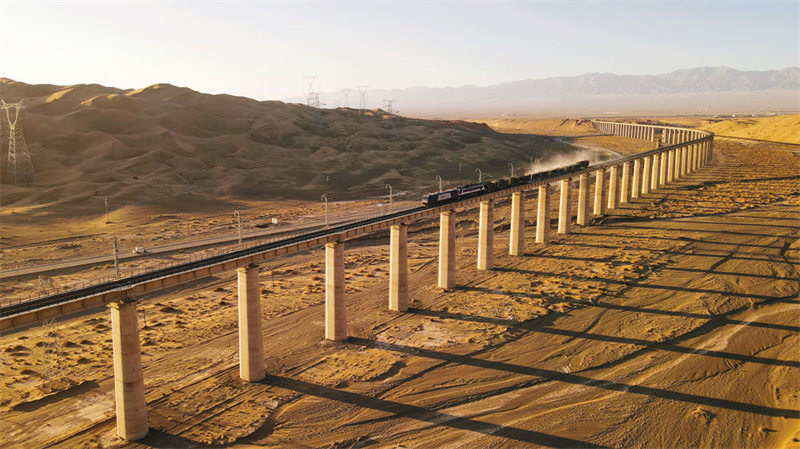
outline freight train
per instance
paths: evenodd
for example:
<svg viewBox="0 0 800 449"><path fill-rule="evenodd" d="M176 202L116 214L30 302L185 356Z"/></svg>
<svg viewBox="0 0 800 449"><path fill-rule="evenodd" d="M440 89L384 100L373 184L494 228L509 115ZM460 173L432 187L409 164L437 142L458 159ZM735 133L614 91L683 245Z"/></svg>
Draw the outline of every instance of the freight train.
<svg viewBox="0 0 800 449"><path fill-rule="evenodd" d="M581 161L571 165L550 170L511 178L504 178L493 181L471 184L435 193L430 193L423 196L422 203L426 206L433 206L456 201L504 189L510 187L537 182L551 177L564 175L585 169L589 166L589 161Z"/></svg>

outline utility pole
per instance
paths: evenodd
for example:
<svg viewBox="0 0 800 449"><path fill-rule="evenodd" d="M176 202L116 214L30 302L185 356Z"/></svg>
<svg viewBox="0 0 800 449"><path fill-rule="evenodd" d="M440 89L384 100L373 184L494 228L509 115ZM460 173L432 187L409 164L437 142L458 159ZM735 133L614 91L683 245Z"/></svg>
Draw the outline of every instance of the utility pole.
<svg viewBox="0 0 800 449"><path fill-rule="evenodd" d="M387 189L388 187L389 195L389 212L391 213L393 209L393 198L392 187L390 184L386 184Z"/></svg>
<svg viewBox="0 0 800 449"><path fill-rule="evenodd" d="M239 212L240 211L234 211L234 216L237 217L238 221L238 243L240 247L242 244L242 231L241 216Z"/></svg>
<svg viewBox="0 0 800 449"><path fill-rule="evenodd" d="M440 175L436 175L436 179L438 180L439 190L439 192L442 192L443 188L442 187L442 179Z"/></svg>
<svg viewBox="0 0 800 449"><path fill-rule="evenodd" d="M105 224L109 224L108 204L108 202L107 197L104 198L105 210Z"/></svg>
<svg viewBox="0 0 800 449"><path fill-rule="evenodd" d="M328 199L326 195L322 193L321 199L324 201L325 205L325 228L327 228L329 224L328 215Z"/></svg>
<svg viewBox="0 0 800 449"><path fill-rule="evenodd" d="M112 236L113 242L113 253L114 263L115 275L117 278L120 276L118 260L118 242L116 236Z"/></svg>
<svg viewBox="0 0 800 449"><path fill-rule="evenodd" d="M476 172L478 173L478 183L482 182L482 171L478 168L476 168Z"/></svg>
<svg viewBox="0 0 800 449"><path fill-rule="evenodd" d="M509 162L508 164L510 167L510 178L513 179L514 177L514 167L513 163Z"/></svg>

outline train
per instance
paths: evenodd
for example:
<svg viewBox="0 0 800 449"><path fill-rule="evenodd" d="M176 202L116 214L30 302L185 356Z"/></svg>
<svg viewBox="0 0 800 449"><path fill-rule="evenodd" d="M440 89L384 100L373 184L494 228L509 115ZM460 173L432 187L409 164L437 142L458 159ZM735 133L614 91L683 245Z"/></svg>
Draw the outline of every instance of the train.
<svg viewBox="0 0 800 449"><path fill-rule="evenodd" d="M589 164L589 160L584 160L570 165L546 171L510 178L503 178L496 180L471 184L466 185L439 192L425 194L422 199L422 204L426 206L434 206L477 196L501 190L507 188L537 182L555 176L561 176L588 168Z"/></svg>

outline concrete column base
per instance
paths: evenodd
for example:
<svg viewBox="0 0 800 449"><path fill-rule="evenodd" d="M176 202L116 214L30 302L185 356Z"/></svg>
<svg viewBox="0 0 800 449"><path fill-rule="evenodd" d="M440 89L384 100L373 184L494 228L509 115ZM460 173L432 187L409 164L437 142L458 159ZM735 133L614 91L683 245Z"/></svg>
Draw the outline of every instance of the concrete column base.
<svg viewBox="0 0 800 449"><path fill-rule="evenodd" d="M604 169L599 169L594 173L596 174L595 185L594 207L593 212L596 215L603 215L605 206L603 199L604 193Z"/></svg>
<svg viewBox="0 0 800 449"><path fill-rule="evenodd" d="M609 171L608 192L607 204L609 210L616 209L617 205L617 194L618 172L618 166L612 166Z"/></svg>
<svg viewBox="0 0 800 449"><path fill-rule="evenodd" d="M445 211L440 213L439 261L438 288L449 289L456 287L456 233L455 229L456 215L454 211Z"/></svg>
<svg viewBox="0 0 800 449"><path fill-rule="evenodd" d="M650 181L650 191L652 192L658 189L659 171L659 163L662 158L663 160L663 153L661 154L656 154L652 155L652 167Z"/></svg>
<svg viewBox="0 0 800 449"><path fill-rule="evenodd" d="M630 188L630 162L626 162L622 164L622 172L621 176L620 189L619 201L622 205L629 202Z"/></svg>
<svg viewBox="0 0 800 449"><path fill-rule="evenodd" d="M589 175L584 173L580 175L579 180L578 202L578 206L576 219L576 223L581 226L587 226L588 222L589 208Z"/></svg>
<svg viewBox="0 0 800 449"><path fill-rule="evenodd" d="M631 198L635 199L640 197L641 193L642 173L642 159L636 159L633 165L633 169L631 185Z"/></svg>
<svg viewBox="0 0 800 449"><path fill-rule="evenodd" d="M149 429L147 417L146 402L144 392L137 310L135 301L110 302L111 318L114 377L117 426L117 432L120 437L130 441L140 439L147 435Z"/></svg>
<svg viewBox="0 0 800 449"><path fill-rule="evenodd" d="M509 250L510 256L519 256L524 254L525 248L525 225L524 216L525 212L524 208L525 192L517 192L512 194L511 201L510 235Z"/></svg>
<svg viewBox="0 0 800 449"><path fill-rule="evenodd" d="M671 183L674 181L675 159L676 153L675 155L676 150L669 150L667 157L667 169L665 183Z"/></svg>
<svg viewBox="0 0 800 449"><path fill-rule="evenodd" d="M477 270L492 270L494 262L494 212L493 201L481 201L480 205L478 251Z"/></svg>
<svg viewBox="0 0 800 449"><path fill-rule="evenodd" d="M325 311L325 337L327 340L340 341L347 339L347 328L345 294L344 244L340 242L327 243L325 248L326 268Z"/></svg>
<svg viewBox="0 0 800 449"><path fill-rule="evenodd" d="M549 241L550 209L549 185L539 186L538 195L537 225L536 232L536 242L544 244Z"/></svg>
<svg viewBox="0 0 800 449"><path fill-rule="evenodd" d="M265 377L265 371L260 296L258 276L259 268L254 265L237 269L239 344L240 376L244 381L253 382L261 380Z"/></svg>
<svg viewBox="0 0 800 449"><path fill-rule="evenodd" d="M389 309L393 311L403 312L408 310L408 269L407 246L407 225L401 224L391 226L390 233L390 247L389 294Z"/></svg>
<svg viewBox="0 0 800 449"><path fill-rule="evenodd" d="M569 234L571 231L571 210L570 206L571 186L571 179L566 179L561 181L560 199L559 206L558 234Z"/></svg>

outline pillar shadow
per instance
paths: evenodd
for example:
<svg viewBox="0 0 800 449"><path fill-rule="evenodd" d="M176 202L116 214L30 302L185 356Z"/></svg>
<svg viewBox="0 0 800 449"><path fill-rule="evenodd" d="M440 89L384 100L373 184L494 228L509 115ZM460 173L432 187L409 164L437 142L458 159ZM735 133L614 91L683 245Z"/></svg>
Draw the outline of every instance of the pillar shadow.
<svg viewBox="0 0 800 449"><path fill-rule="evenodd" d="M643 239L690 242L717 245L724 245L740 247L760 248L781 249L783 246L761 245L743 243L721 242L717 242L701 239L683 236L679 237L649 236L637 235L628 235L606 232L600 233L581 231L581 235L601 237L605 238L610 237L614 237L626 239L636 238L637 239ZM752 234L758 236L783 238L792 237L783 235L772 235ZM698 231L696 232L723 233L719 231ZM640 229L657 230L663 230L661 229L643 227ZM729 232L735 235L740 233L733 232ZM680 231L680 229L671 229L675 231ZM662 229L665 231L670 229Z"/></svg>
<svg viewBox="0 0 800 449"><path fill-rule="evenodd" d="M649 251L653 251L664 254L704 257L726 257L731 260L738 260L761 261L774 262L775 258L769 258L749 257L737 255L704 253L685 252L681 251L657 249L648 249ZM622 249L624 246L616 245L590 244L573 242L571 241L565 242L557 241L551 241L550 244L592 248L609 249L613 250ZM631 238L629 235L625 238Z"/></svg>
<svg viewBox="0 0 800 449"><path fill-rule="evenodd" d="M502 426L446 413L418 406L373 397L362 394L341 390L290 378L274 375L268 375L261 383L308 395L362 407L430 423L435 425L500 437L525 443L557 448L586 447L596 448L605 447L595 444L570 438L557 436L535 431L506 426ZM350 338L354 340L375 343L371 341Z"/></svg>
<svg viewBox="0 0 800 449"><path fill-rule="evenodd" d="M683 292L692 293L715 294L767 301L780 300L790 300L794 298L794 295L781 297L752 293L744 293L731 291L706 289L645 283L637 282L633 280L629 281L623 281L615 279L599 277L590 278L559 273L548 272L532 270L525 270L517 268L507 268L499 267L494 270L530 275L560 277L565 279L585 281L595 281L641 288L660 290L678 291Z"/></svg>
<svg viewBox="0 0 800 449"><path fill-rule="evenodd" d="M754 224L760 227L777 228L784 228L797 230L800 229L800 225L796 226L776 224L770 223L746 223L724 222L711 221L699 220L693 220L690 222L694 223L709 224L727 226L747 226L752 227ZM620 225L620 227L625 227L624 225ZM771 219L764 219L767 220L773 220ZM705 231L699 231L702 232L707 232ZM792 221L796 221L796 219Z"/></svg>
<svg viewBox="0 0 800 449"><path fill-rule="evenodd" d="M725 324L724 320L716 320L705 324L697 329L665 342L658 342L642 339L595 334L582 331L575 331L546 326L528 326L526 322L522 322L479 316L459 314L423 309L409 309L409 312L414 314L439 318L492 324L515 327L523 327L529 331L569 337L614 343L642 346L641 350L637 351L637 355L642 353L658 350L680 353L701 355L745 362L758 363L767 365L800 368L800 361L774 359L713 350L702 350L676 345L675 341L686 340L706 333ZM788 330L800 331L800 328L790 328Z"/></svg>
<svg viewBox="0 0 800 449"><path fill-rule="evenodd" d="M714 234L746 235L750 236L763 237L786 238L795 237L790 234L786 235L774 234L748 233L747 232L731 231L717 229L709 230L693 229L676 227L672 228L658 228L654 227L628 224L620 224L614 226L614 228L635 229L663 231L690 232L698 232ZM800 227L793 227L799 231L800 231Z"/></svg>
<svg viewBox="0 0 800 449"><path fill-rule="evenodd" d="M723 275L738 276L779 280L786 280L791 281L797 279L793 277L784 277L769 275L756 274L737 272L720 271L716 270L673 267L661 267L660 270L699 273L703 273L719 275ZM561 255L531 254L526 253L525 256L540 258L545 258L559 260L569 260L591 262L601 262L606 263L615 261L613 257L603 257L599 258L587 257L581 257ZM727 255L720 254L712 257L725 257ZM706 256L711 257L710 255L692 254L696 256Z"/></svg>
<svg viewBox="0 0 800 449"><path fill-rule="evenodd" d="M582 375L519 365L476 358L468 355L458 355L426 349L363 339L350 339L354 342L361 345L389 350L410 355L440 360L459 365L472 366L478 368L501 371L527 376L532 376L555 381L612 391L642 395L650 397L715 407L775 417L791 418L795 419L800 418L800 411L792 409L777 408L737 401L674 391L659 388L636 385L607 380L597 379Z"/></svg>
<svg viewBox="0 0 800 449"><path fill-rule="evenodd" d="M746 307L733 310L723 315L709 315L700 313L680 312L671 310L651 309L644 307L635 307L599 302L589 302L549 295L537 294L504 290L503 294L534 299L545 299L552 302L570 302L586 307L596 307L613 310L618 310L627 312L646 313L657 315L674 316L707 320L723 320L725 324L791 331L799 331L800 327L780 324L766 323L755 321L745 321L726 318L726 316L744 311ZM486 293L497 293L497 290L478 287L456 287L456 289ZM513 326L518 321L489 318L494 321L489 324L493 324ZM782 302L800 304L800 302L781 298L766 302Z"/></svg>

